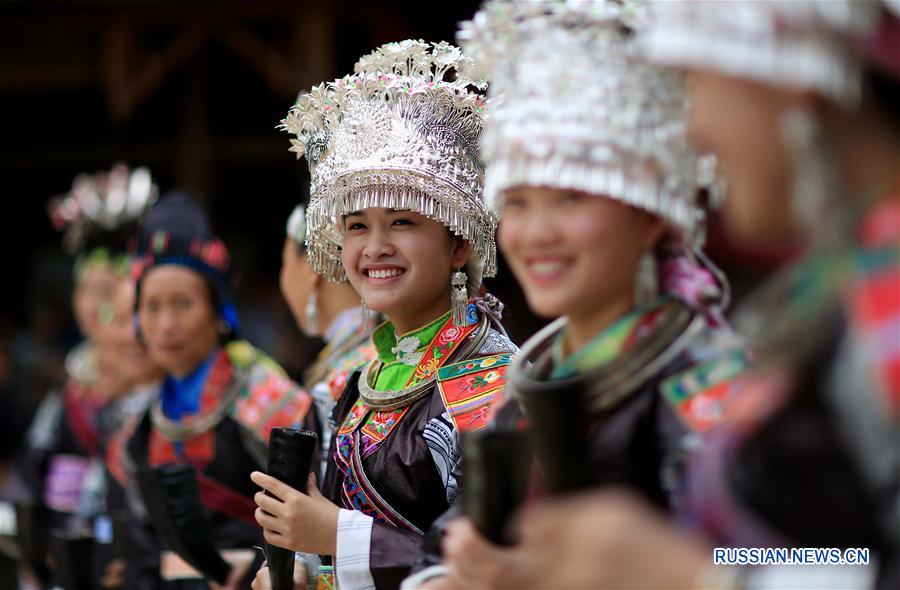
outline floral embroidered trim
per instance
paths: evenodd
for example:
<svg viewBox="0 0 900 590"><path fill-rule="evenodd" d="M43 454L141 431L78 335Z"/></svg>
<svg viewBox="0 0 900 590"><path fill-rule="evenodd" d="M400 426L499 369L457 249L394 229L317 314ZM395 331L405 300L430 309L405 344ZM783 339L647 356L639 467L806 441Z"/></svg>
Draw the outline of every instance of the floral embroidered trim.
<svg viewBox="0 0 900 590"><path fill-rule="evenodd" d="M416 351L420 345L420 339L416 336L406 336L398 341L397 346L391 348L391 352L396 355L397 360L402 363L409 366L417 366L424 353Z"/></svg>

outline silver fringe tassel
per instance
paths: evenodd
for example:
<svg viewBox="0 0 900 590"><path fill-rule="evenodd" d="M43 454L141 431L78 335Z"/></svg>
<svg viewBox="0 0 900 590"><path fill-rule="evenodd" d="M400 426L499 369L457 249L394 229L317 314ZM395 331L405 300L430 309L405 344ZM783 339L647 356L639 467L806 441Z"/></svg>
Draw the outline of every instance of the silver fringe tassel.
<svg viewBox="0 0 900 590"><path fill-rule="evenodd" d="M461 271L457 271L453 273L451 281L451 305L452 317L454 326L463 327L469 325L467 316L468 294L466 287L467 281L467 275Z"/></svg>
<svg viewBox="0 0 900 590"><path fill-rule="evenodd" d="M494 238L497 217L478 200L468 196L459 189L411 171L384 170L377 173L369 171L343 176L312 200L307 210L309 226L307 240L309 259L314 270L336 282L346 281L346 275L341 262L340 247L343 216L351 212L372 208L388 208L413 211L440 222L448 227L457 235L469 241L483 266L483 276L490 277L496 275L496 246Z"/></svg>

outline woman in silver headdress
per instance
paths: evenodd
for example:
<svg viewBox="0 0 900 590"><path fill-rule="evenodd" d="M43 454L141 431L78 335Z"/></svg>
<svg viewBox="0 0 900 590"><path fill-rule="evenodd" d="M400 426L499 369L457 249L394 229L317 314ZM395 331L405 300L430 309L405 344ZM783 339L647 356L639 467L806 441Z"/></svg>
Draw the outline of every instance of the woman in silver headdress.
<svg viewBox="0 0 900 590"><path fill-rule="evenodd" d="M314 270L336 280L349 280L369 309L383 313L388 320L372 333L378 357L352 376L332 415L337 430L332 438L332 452L321 493L311 484L309 497L259 473L252 479L280 500L259 494L257 518L270 544L325 556L321 580L334 580L341 588L395 587L406 574L426 529L456 500L459 473L459 433L483 428L514 348L499 323L499 302L483 293L481 278L495 274L494 216L482 203L483 169L476 149L484 115L484 99L469 79L444 79L468 61L457 48L444 43L429 45L417 40L385 45L358 62L355 74L318 87L301 97L283 124L294 136L292 150L308 159L312 178L308 216L307 254Z"/></svg>
<svg viewBox="0 0 900 590"><path fill-rule="evenodd" d="M900 56L897 18L873 1L828 0L800 2L658 2L644 43L652 59L688 68L692 102L691 137L722 160L729 184L724 217L730 232L744 243L765 244L798 238L809 242L804 257L767 283L738 316L738 326L753 337L760 358L756 367L738 380L723 405L725 416L720 427L710 432L695 459L679 511L698 535L677 534L641 502L621 494L596 495L542 507L522 517L526 547L519 555L531 587L896 588L900 579L900 392L900 340L896 326L900 315L900 127L897 115ZM724 547L835 547L828 563L860 557L839 549L864 548L867 565L735 567L743 554ZM757 553L764 562L779 553ZM789 559L804 559L791 551Z"/></svg>
<svg viewBox="0 0 900 590"><path fill-rule="evenodd" d="M640 17L620 2L530 3L491 1L460 32L461 41L502 101L486 123L483 144L486 167L486 193L500 213L498 242L536 314L559 319L524 344L504 393L512 401L498 410L493 427L511 430L528 421L539 433L549 407L540 415L532 398L547 398L560 407L582 394L588 436L578 436L581 456L542 456L545 475L552 470L546 464L584 461L588 475L582 486L626 486L667 511L680 482L681 460L690 439L717 422L716 395L745 364L740 347L725 361L709 363L711 346L717 339L736 345L722 317L727 283L701 252L705 224L699 158L687 142L685 97L681 75L637 60L632 35ZM474 587L501 580L513 586L519 581L503 550L488 544L465 520L449 524L444 542L446 565L423 571L419 580L444 572L449 587ZM552 495L555 485L549 478L544 488ZM558 430L580 429L573 421Z"/></svg>

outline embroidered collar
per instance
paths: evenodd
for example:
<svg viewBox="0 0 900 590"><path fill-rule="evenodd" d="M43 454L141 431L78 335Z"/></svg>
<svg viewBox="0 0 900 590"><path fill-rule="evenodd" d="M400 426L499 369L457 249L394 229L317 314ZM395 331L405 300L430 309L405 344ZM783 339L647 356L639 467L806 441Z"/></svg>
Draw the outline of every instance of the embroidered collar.
<svg viewBox="0 0 900 590"><path fill-rule="evenodd" d="M659 307L660 318L654 320L651 332L622 349L611 361L570 376L560 378L551 376L553 371L552 346L567 324L567 318L562 317L542 329L523 344L509 371L509 396L520 401L532 391L562 387L581 387L587 392L587 409L593 415L602 415L637 391L651 378L667 366L693 342L706 331L707 325L703 316L695 313L684 303L673 299L672 304Z"/></svg>
<svg viewBox="0 0 900 590"><path fill-rule="evenodd" d="M179 378L170 375L165 378L162 389L162 410L167 417L178 422L183 416L194 414L200 409L200 397L209 372L214 362L219 356L220 348L216 347L206 360L185 377Z"/></svg>
<svg viewBox="0 0 900 590"><path fill-rule="evenodd" d="M449 311L418 329L398 335L392 322L388 322L377 328L373 334L373 341L380 361L386 365L397 362L413 367L417 365L429 343L434 338L450 316Z"/></svg>
<svg viewBox="0 0 900 590"><path fill-rule="evenodd" d="M467 358L481 347L490 331L490 323L488 317L482 313L477 323L464 327L454 326L449 312L434 322L437 327L431 340L426 341L422 356L414 368L395 361L390 364L383 363L380 356L367 364L359 381L360 400L373 409L380 411L394 409L411 403L431 390L439 368L454 358ZM430 331L427 326L414 333L422 339Z"/></svg>
<svg viewBox="0 0 900 590"><path fill-rule="evenodd" d="M617 357L625 350L653 331L654 323L661 315L662 308L674 305L670 297L661 296L646 306L634 308L616 320L585 345L565 358L563 351L566 332L565 328L558 333L553 342L552 349L553 369L550 378L564 378L585 372L608 363Z"/></svg>
<svg viewBox="0 0 900 590"><path fill-rule="evenodd" d="M199 396L196 413L182 414L179 419L170 418L163 410L162 395L150 405L150 418L154 426L164 437L173 442L183 442L214 427L230 412L234 403L247 385L249 372L256 361L252 355L252 346L249 355L242 345L251 346L243 340L229 344L225 349L219 348L212 357L213 361L210 367L204 372L204 377L200 382Z"/></svg>

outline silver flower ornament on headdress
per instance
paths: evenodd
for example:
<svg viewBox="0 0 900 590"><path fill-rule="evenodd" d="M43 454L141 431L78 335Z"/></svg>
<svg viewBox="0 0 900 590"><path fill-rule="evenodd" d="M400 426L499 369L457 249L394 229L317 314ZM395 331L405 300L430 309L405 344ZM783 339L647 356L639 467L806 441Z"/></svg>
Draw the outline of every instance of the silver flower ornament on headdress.
<svg viewBox="0 0 900 590"><path fill-rule="evenodd" d="M117 163L111 170L92 174L82 174L76 177L69 193L50 199L48 210L54 228L64 232L64 244L68 253L75 254L81 250L88 235L95 231L113 231L130 223L138 223L158 197L158 190L147 168L139 167L132 170L124 163Z"/></svg>
<svg viewBox="0 0 900 590"><path fill-rule="evenodd" d="M357 61L354 74L315 87L300 96L280 127L293 135L290 151L307 159L311 173L310 202L306 212L309 260L316 271L336 281L346 280L339 253L344 214L373 207L412 210L439 221L472 244L474 256L487 277L496 273L494 233L497 219L482 202L484 169L479 157L478 143L484 117L485 101L478 89L485 85L458 75L461 70L471 68L471 60L447 42L428 44L414 39L385 45Z"/></svg>
<svg viewBox="0 0 900 590"><path fill-rule="evenodd" d="M634 30L644 26L644 3L591 0L556 2L521 2L509 0L491 0L458 32L458 40L477 65L476 73L490 80L490 96L497 101L483 132L482 149L487 166L485 192L487 201L497 207L504 190L523 185L568 189L605 196L660 216L690 244L701 244L704 231L704 212L697 200L701 181L699 157L686 140L686 101L681 74L642 62L635 54Z"/></svg>

